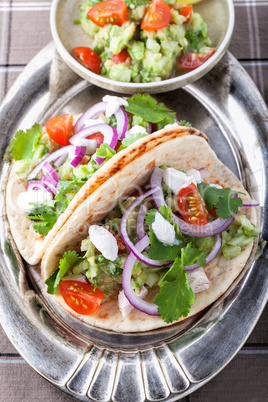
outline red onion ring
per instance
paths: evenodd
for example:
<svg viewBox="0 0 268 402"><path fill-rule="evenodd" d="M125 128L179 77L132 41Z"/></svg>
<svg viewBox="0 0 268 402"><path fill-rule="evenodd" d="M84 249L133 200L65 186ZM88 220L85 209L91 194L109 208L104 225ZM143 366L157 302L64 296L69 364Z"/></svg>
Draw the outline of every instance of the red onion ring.
<svg viewBox="0 0 268 402"><path fill-rule="evenodd" d="M41 189L44 189L51 193L53 192L51 191L47 188L47 187L45 183L40 180L35 180L33 181L29 181L27 184L27 190L35 190L37 191Z"/></svg>
<svg viewBox="0 0 268 402"><path fill-rule="evenodd" d="M100 114L105 113L107 108L107 102L99 102L87 110L77 121L74 127L74 133L75 135L81 131L84 128L86 120L93 119L97 118ZM122 106L120 106L118 110L115 114L115 116L117 121L117 125L118 139L123 139L127 130L128 124L128 118L127 114Z"/></svg>
<svg viewBox="0 0 268 402"><path fill-rule="evenodd" d="M243 201L243 207L256 207L260 205L260 203L254 200L249 200L247 201Z"/></svg>
<svg viewBox="0 0 268 402"><path fill-rule="evenodd" d="M64 155L59 156L53 163L56 168L60 167L65 161L67 159L68 155L62 154Z"/></svg>
<svg viewBox="0 0 268 402"><path fill-rule="evenodd" d="M108 125L109 124L97 124L93 126L87 127L80 131L69 139L70 143L73 144L76 139L86 138L91 135L97 132L99 132L103 134L104 138L103 143L107 143L110 147L114 149L117 143L118 139L118 134L116 129ZM102 158L95 158L95 161L99 164L103 163L106 160Z"/></svg>
<svg viewBox="0 0 268 402"><path fill-rule="evenodd" d="M196 237L200 237L200 238L213 236L217 234L221 233L228 228L235 219L232 215L227 219L218 218L211 222L205 225L194 225L187 222L179 218L179 217L172 213L175 222L178 223L181 233L189 236ZM155 204L158 209L160 205L167 206L164 197L161 185L163 173L163 170L158 167L155 167L150 180L151 189L158 189L158 191L155 191L152 196Z"/></svg>
<svg viewBox="0 0 268 402"><path fill-rule="evenodd" d="M83 146L79 147L76 146L74 151L74 155L73 159L69 162L72 167L76 168L82 160L86 153L87 148Z"/></svg>
<svg viewBox="0 0 268 402"><path fill-rule="evenodd" d="M131 277L134 264L136 260L136 256L131 252L127 258L125 262L122 277L122 286L126 297L131 305L137 309L149 315L161 315L157 312L158 306L152 303L150 303L138 297L133 290L131 284ZM147 234L142 239L138 241L135 245L136 250L140 253L151 243Z"/></svg>
<svg viewBox="0 0 268 402"><path fill-rule="evenodd" d="M215 244L213 248L206 258L206 264L207 264L213 260L217 255L222 246L222 235L218 233L217 238ZM201 268L197 265L197 262L189 266L184 266L184 270L187 271L191 271L197 268Z"/></svg>
<svg viewBox="0 0 268 402"><path fill-rule="evenodd" d="M55 160L64 155L66 155L66 159L67 158L68 154L74 150L73 144L68 146L64 147L61 148L49 155L45 158L36 166L35 167L28 176L27 179L28 180L34 179L36 176L41 170L46 162L50 162Z"/></svg>
<svg viewBox="0 0 268 402"><path fill-rule="evenodd" d="M55 171L50 164L51 163L46 162L45 163L42 168L42 173L43 171L44 176L49 176L54 180L56 181L56 184L59 180L59 178Z"/></svg>
<svg viewBox="0 0 268 402"><path fill-rule="evenodd" d="M144 222L145 216L147 212L147 208L145 205L141 204L137 215L137 225L136 229L138 238L140 241L145 235L144 226Z"/></svg>
<svg viewBox="0 0 268 402"><path fill-rule="evenodd" d="M45 176L43 176L40 180L40 182L44 183L47 186L47 190L49 190L55 195L60 191L57 188L57 183L53 178Z"/></svg>
<svg viewBox="0 0 268 402"><path fill-rule="evenodd" d="M126 245L130 250L137 258L139 260L145 264L149 266L156 267L160 267L165 266L170 264L170 261L160 261L151 259L143 255L135 246L131 241L129 238L126 227L126 223L129 216L135 207L137 207L143 200L151 195L157 191L157 189L155 188L150 190L143 194L134 201L126 210L121 220L120 229L121 235L123 240Z"/></svg>

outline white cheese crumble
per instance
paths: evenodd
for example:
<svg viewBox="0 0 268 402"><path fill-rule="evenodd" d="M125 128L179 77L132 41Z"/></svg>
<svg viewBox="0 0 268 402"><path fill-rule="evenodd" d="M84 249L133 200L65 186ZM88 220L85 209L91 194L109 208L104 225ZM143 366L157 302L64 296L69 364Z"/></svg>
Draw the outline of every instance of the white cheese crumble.
<svg viewBox="0 0 268 402"><path fill-rule="evenodd" d="M134 307L130 304L124 293L124 290L123 290L119 292L118 297L118 302L119 308L121 312L123 317L128 316L131 311ZM148 291L146 287L142 286L140 290L140 293L136 296L142 299L147 295Z"/></svg>
<svg viewBox="0 0 268 402"><path fill-rule="evenodd" d="M118 247L116 238L108 230L101 226L96 225L92 225L89 229L89 234L90 240L100 253L107 259L111 261L115 261L118 256Z"/></svg>
<svg viewBox="0 0 268 402"><path fill-rule="evenodd" d="M36 203L40 204L46 201L51 200L53 199L53 195L45 189L42 188L38 190L28 190L19 194L17 198L17 206L22 210L26 212L31 212L37 206L31 205L29 204L32 203Z"/></svg>
<svg viewBox="0 0 268 402"><path fill-rule="evenodd" d="M94 139L85 139L81 138L80 140L79 138L72 141L74 146L82 147L82 146L87 148L86 153L87 155L91 155L96 151L97 147L97 141Z"/></svg>
<svg viewBox="0 0 268 402"><path fill-rule="evenodd" d="M213 187L218 189L222 189L223 187L221 185L215 184L209 184L210 187Z"/></svg>
<svg viewBox="0 0 268 402"><path fill-rule="evenodd" d="M109 118L118 111L118 110L121 105L126 106L128 106L128 102L125 99L115 96L106 95L101 99L105 102L107 102L106 115L107 118Z"/></svg>
<svg viewBox="0 0 268 402"><path fill-rule="evenodd" d="M152 224L152 229L156 236L159 241L164 244L168 245L172 245L175 241L175 231L173 225L172 225L166 220L163 217L159 212L156 212L155 216L155 220Z"/></svg>
<svg viewBox="0 0 268 402"><path fill-rule="evenodd" d="M169 168L164 171L163 178L164 181L170 188L174 193L176 195L179 193L182 188L186 188L187 187L192 183L196 185L201 182L201 177L200 172L194 169L189 170L187 173L182 172L173 168Z"/></svg>
<svg viewBox="0 0 268 402"><path fill-rule="evenodd" d="M90 127L98 124L105 124L103 120L99 118L97 119L88 119L84 122L84 126L86 127Z"/></svg>
<svg viewBox="0 0 268 402"><path fill-rule="evenodd" d="M187 276L189 284L189 286L192 290L194 294L201 292L209 288L211 284L211 282L208 278L202 266L192 271L187 271Z"/></svg>
<svg viewBox="0 0 268 402"><path fill-rule="evenodd" d="M145 128L141 126L137 125L134 125L129 131L128 129L125 136L128 137L134 134L137 134L139 133L146 134L144 133L148 134Z"/></svg>

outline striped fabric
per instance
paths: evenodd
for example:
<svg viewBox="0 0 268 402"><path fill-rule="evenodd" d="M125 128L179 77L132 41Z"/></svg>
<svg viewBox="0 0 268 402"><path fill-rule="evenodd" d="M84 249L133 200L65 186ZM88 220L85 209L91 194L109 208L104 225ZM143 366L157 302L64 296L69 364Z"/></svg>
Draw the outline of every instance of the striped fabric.
<svg viewBox="0 0 268 402"><path fill-rule="evenodd" d="M26 65L46 44L52 40L49 24L49 14L51 6L51 1L6 1L0 0L0 102L16 78ZM183 402L262 402L267 400L268 390L267 380L268 358L268 311L267 307L259 322L244 347L229 365L215 378L203 387L183 400ZM266 102L268 97L268 0L234 0L236 16L235 28L231 44L229 49L240 62L255 82ZM9 402L18 401L22 402L39 401L53 402L73 400L55 388L44 380L28 366L13 347L0 327L0 387L1 393L0 400Z"/></svg>

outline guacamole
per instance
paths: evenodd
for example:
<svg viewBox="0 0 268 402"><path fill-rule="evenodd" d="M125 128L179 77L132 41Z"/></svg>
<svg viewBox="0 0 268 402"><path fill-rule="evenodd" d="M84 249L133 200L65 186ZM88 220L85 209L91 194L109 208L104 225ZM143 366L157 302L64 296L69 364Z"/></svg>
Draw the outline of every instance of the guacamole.
<svg viewBox="0 0 268 402"><path fill-rule="evenodd" d="M210 47L212 42L208 35L207 26L200 15L194 12L191 6L176 6L176 0L151 0L126 0L114 0L102 1L90 0L80 6L81 10L81 16L79 21L81 28L91 39L91 49L96 53L94 63L85 63L85 57L81 56L79 61L92 71L100 74L117 81L143 83L155 82L170 78L178 74L199 67L216 51ZM99 63L99 69L95 68L96 63ZM107 12L112 8L116 11ZM104 19L100 16L105 15Z"/></svg>

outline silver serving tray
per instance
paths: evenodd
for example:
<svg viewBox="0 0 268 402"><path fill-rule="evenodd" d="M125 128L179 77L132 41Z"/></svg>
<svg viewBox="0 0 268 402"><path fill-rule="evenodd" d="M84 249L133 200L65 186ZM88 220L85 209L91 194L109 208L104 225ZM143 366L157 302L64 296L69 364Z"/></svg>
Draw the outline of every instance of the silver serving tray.
<svg viewBox="0 0 268 402"><path fill-rule="evenodd" d="M242 346L254 327L268 298L267 247L257 261L251 256L242 274L224 296L200 315L164 329L138 334L119 334L85 325L49 301L40 278L38 267L27 267L22 260L11 237L4 210L4 195L2 191L1 198L2 221L1 226L0 275L0 310L1 324L13 344L22 356L37 372L64 392L82 401L108 401L125 402L160 401L175 401L189 394L206 383L225 367ZM253 198L260 200L262 216L259 223L266 222L267 208L267 172L264 165L267 160L267 134L268 114L260 94L247 74L231 54L227 53L219 64L208 74L198 81L181 89L156 96L177 112L178 118L187 120L207 134L211 145L219 157L241 180ZM32 60L10 90L0 110L0 125L1 159L13 133L19 128L27 128L37 121L43 124L49 116L66 112L79 113L101 99L105 91L81 80L55 54L54 44L50 44ZM10 167L2 161L2 190ZM263 227L262 237L267 239L267 227Z"/></svg>

